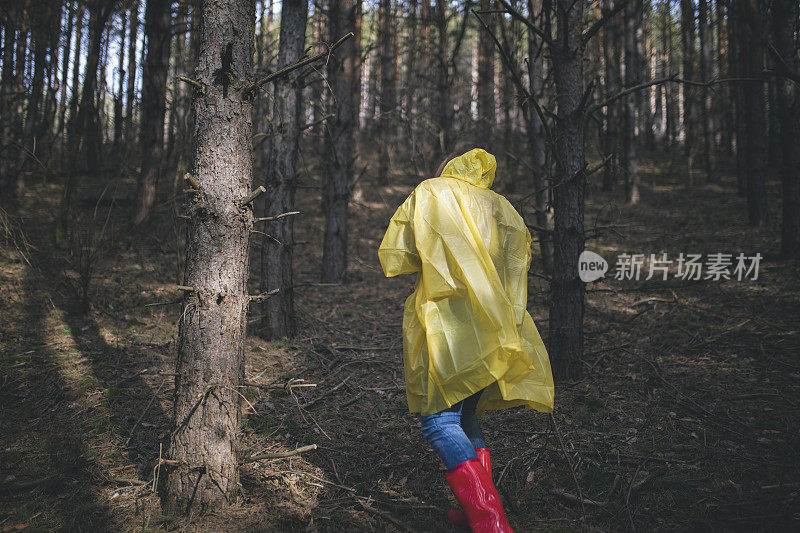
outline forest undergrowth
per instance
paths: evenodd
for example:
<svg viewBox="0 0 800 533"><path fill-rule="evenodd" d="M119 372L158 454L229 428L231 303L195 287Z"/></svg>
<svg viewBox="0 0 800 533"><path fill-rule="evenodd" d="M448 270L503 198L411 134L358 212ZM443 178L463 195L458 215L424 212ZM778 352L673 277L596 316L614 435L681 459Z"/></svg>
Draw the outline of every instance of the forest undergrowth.
<svg viewBox="0 0 800 533"><path fill-rule="evenodd" d="M403 301L413 288L412 277L384 278L377 260L377 248L391 214L419 179L398 171L380 184L361 184L351 204L348 281L343 285L319 285L323 223L318 192L325 176L316 160L304 161L298 203L295 291L300 323L298 338L266 342L257 337L258 307L254 304L246 350L241 498L218 514L186 518L161 514L157 492L158 463L170 431L175 345L181 295L177 288L178 240L170 203L160 206L149 232L129 232L134 176L82 178L71 247L56 248L52 236L60 186L31 177L18 208L27 218L4 217L0 281L0 530L176 531L453 531L443 513L456 505L445 481L443 466L420 434L416 416L408 413L403 388L401 325ZM596 530L796 530L800 524L800 275L798 262L777 261L779 227L753 228L746 224L746 200L736 195L735 177L725 172L720 185L687 184L684 163L677 158L642 162L641 204L626 207L617 193L603 193L592 177L586 193L588 246L611 263L619 253L701 253L762 254L757 280L684 280L676 278L674 264L667 279L590 282L586 298L584 379L557 384L554 415L518 410L489 413L482 424L493 455L494 477L515 531ZM547 287L536 242L527 306L547 343ZM779 182L767 180L772 220L779 220ZM262 457L312 445L317 447L286 457ZM532 224L531 206L517 203ZM251 263L256 267L260 251L255 243Z"/></svg>

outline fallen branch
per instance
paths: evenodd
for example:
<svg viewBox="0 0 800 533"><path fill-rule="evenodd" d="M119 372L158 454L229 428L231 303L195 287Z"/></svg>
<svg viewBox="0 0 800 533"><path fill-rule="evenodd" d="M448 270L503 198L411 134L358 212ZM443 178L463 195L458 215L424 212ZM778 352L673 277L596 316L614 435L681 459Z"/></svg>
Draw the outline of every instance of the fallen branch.
<svg viewBox="0 0 800 533"><path fill-rule="evenodd" d="M303 446L291 451L265 453L252 456L240 461L240 464L245 464L265 459L273 459L291 457L309 451L317 449L317 444L310 444L312 445Z"/></svg>
<svg viewBox="0 0 800 533"><path fill-rule="evenodd" d="M565 491L558 489L552 489L550 493L560 497L569 502L573 503L577 503L594 506L601 507L605 507L607 504L607 502L600 502L589 499L579 497Z"/></svg>

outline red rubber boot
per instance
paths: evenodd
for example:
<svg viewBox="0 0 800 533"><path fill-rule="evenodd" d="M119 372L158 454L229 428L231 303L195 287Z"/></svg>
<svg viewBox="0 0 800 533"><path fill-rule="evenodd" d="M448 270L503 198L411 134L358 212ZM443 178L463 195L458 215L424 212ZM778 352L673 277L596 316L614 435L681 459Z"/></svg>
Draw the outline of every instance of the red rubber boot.
<svg viewBox="0 0 800 533"><path fill-rule="evenodd" d="M514 533L508 522L499 495L488 474L478 459L470 459L460 464L444 476L462 508L473 533Z"/></svg>
<svg viewBox="0 0 800 533"><path fill-rule="evenodd" d="M451 509L446 512L446 517L448 521L457 526L468 528L469 526L466 515L460 510L455 509ZM479 461L489 475L489 478L492 479L492 474L490 453L488 448L476 448L475 450Z"/></svg>

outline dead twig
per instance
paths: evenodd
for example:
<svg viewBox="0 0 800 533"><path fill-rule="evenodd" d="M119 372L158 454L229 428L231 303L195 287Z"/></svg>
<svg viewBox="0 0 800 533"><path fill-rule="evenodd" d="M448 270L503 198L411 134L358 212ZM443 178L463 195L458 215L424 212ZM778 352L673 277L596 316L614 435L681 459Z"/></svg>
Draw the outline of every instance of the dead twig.
<svg viewBox="0 0 800 533"><path fill-rule="evenodd" d="M312 445L303 446L290 451L282 452L273 452L260 454L252 456L240 461L240 464L245 464L265 459L273 459L290 457L309 451L317 449L317 444L310 444Z"/></svg>

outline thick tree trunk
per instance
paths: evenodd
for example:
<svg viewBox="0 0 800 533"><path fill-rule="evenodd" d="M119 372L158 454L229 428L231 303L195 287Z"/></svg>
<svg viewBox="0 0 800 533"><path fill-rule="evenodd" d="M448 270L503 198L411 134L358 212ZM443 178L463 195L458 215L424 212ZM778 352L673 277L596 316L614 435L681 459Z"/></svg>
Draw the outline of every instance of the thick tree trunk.
<svg viewBox="0 0 800 533"><path fill-rule="evenodd" d="M357 103L354 98L355 93L356 64L354 39L348 39L335 53L328 62L328 77L335 97L334 104L335 116L329 121L329 138L327 144L327 157L328 177L323 199L323 211L325 215L325 229L321 280L325 283L340 283L344 281L347 264L348 215L349 186L353 171L355 146L354 133L357 122ZM357 5L353 0L331 0L329 8L330 40L334 42L347 33L355 31Z"/></svg>
<svg viewBox="0 0 800 533"><path fill-rule="evenodd" d="M741 35L741 61L744 71L744 77L753 80L742 82L744 100L743 105L745 124L745 156L748 214L749 224L756 226L765 226L768 222L768 216L765 186L766 148L765 138L766 130L764 95L764 85L762 74L765 44L765 29L764 12L766 8L761 0L736 0L742 3L743 24L740 29Z"/></svg>
<svg viewBox="0 0 800 533"><path fill-rule="evenodd" d="M195 77L204 89L195 92L193 103L196 117L194 176L200 188L188 205L189 216L185 282L194 289L185 296L185 308L179 324L174 418L168 457L178 465L169 468L162 496L163 507L171 513L208 512L233 501L239 488L238 455L241 412L241 395L239 388L244 376L244 347L247 311L249 299L247 292L249 238L253 220L251 210L241 203L250 192L252 180L252 101L247 91L252 79L253 41L255 16L254 3L247 0L204 0L199 8L202 28L199 63Z"/></svg>
<svg viewBox="0 0 800 533"><path fill-rule="evenodd" d="M263 303L262 310L264 318L262 323L265 338L272 339L294 336L296 330L293 291L293 248L294 244L293 215L266 223L261 248L261 292L279 290L278 294ZM278 132L273 145L273 167L266 169L269 200L266 216L273 216L293 211L297 179L296 163L303 116L302 98L303 80L295 74L276 83L274 118L278 121ZM282 6L278 61L279 66L295 63L303 54L305 43L305 31L308 14L308 0L283 0Z"/></svg>
<svg viewBox="0 0 800 533"><path fill-rule="evenodd" d="M583 91L583 68L584 52L582 41L584 3L571 0L557 0L557 41L550 48L555 82L558 119L556 123L556 183L553 188L554 206L554 267L550 291L549 350L555 375L562 379L580 379L582 372L583 340L582 329L584 313L584 285L578 274L578 258L585 245L584 222L585 159L584 136L584 111L581 107Z"/></svg>
<svg viewBox="0 0 800 533"><path fill-rule="evenodd" d="M141 168L138 184L137 212L135 218L135 223L140 224L149 218L151 210L155 202L156 189L163 167L163 146L166 87L170 49L170 10L171 2L167 0L148 0L146 4L145 29L147 52L142 75L141 121L140 140L142 149Z"/></svg>
<svg viewBox="0 0 800 533"><path fill-rule="evenodd" d="M637 110L635 94L625 96L622 103L623 113L623 129L620 165L625 175L625 201L629 204L637 204L639 200L638 181L638 163L636 153L636 115ZM636 21L641 18L637 12L643 8L641 2L629 2L625 8L625 29L624 33L625 49L625 87L635 87L640 81L637 60L638 55L636 42L637 26Z"/></svg>
<svg viewBox="0 0 800 533"><path fill-rule="evenodd" d="M781 257L788 258L800 258L800 89L796 83L783 78L777 78L778 102L778 112L781 119L781 153L782 205L781 242ZM800 59L793 37L793 29L792 20L796 26L799 8L796 0L775 0L773 4L773 29L776 50L786 64L796 72L800 70Z"/></svg>

